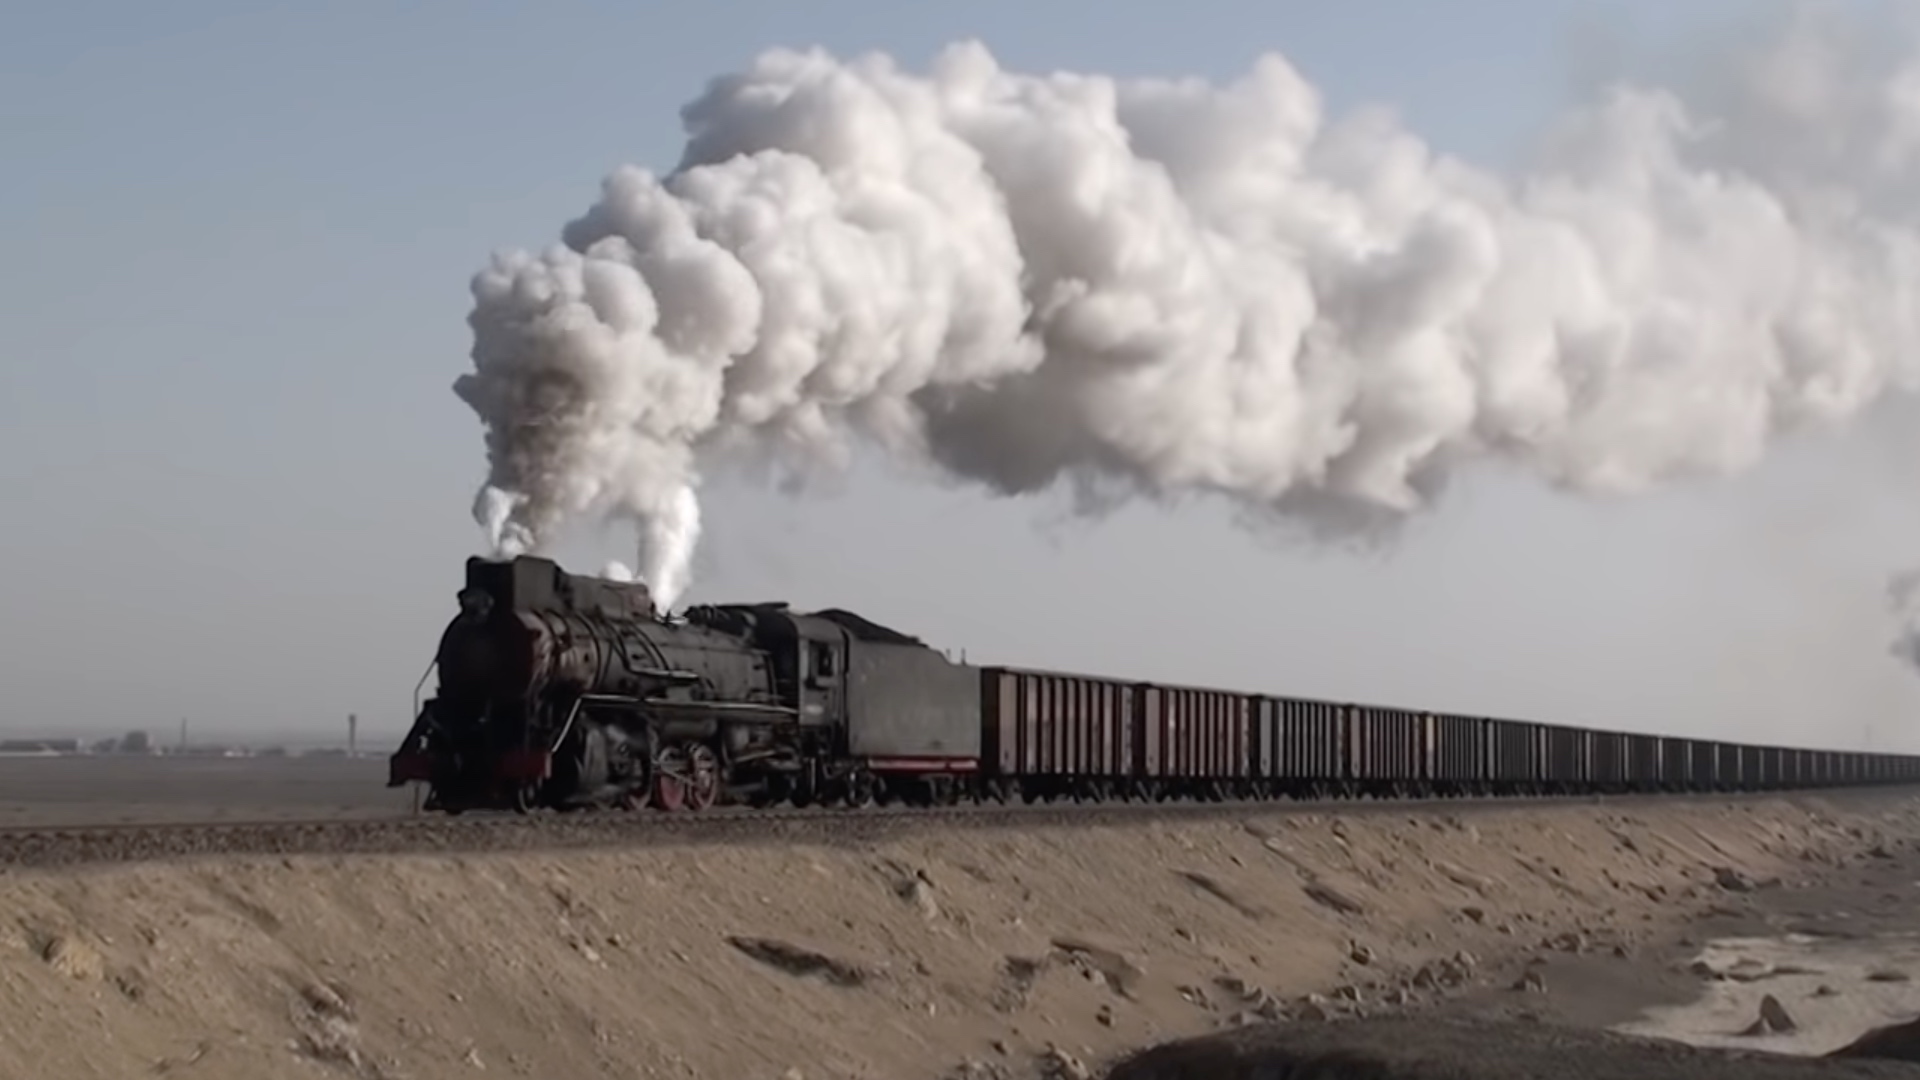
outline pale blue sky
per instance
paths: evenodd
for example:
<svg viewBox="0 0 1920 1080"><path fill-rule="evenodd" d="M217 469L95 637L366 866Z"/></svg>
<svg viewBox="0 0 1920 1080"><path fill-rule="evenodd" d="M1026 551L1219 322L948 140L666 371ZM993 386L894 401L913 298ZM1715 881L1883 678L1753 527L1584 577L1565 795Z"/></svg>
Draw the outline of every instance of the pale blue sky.
<svg viewBox="0 0 1920 1080"><path fill-rule="evenodd" d="M917 66L954 38L980 37L1007 66L1232 78L1263 50L1283 52L1341 104L1388 102L1441 148L1495 165L1518 152L1527 133L1628 44L1667 45L1742 4L1531 0L1328 2L778 3L110 3L69 0L0 16L0 348L0 558L0 730L154 727L274 731L331 727L356 710L368 729L397 730L479 533L467 512L485 466L479 425L448 387L466 367L468 279L495 247L550 244L619 163L670 167L679 154L678 106L772 44L886 50ZM866 469L837 496L801 502L742 488L709 493L709 533L692 599L770 597L853 607L981 659L1814 744L1908 744L1920 686L1884 657L1881 580L1920 551L1920 525L1898 467L1915 444L1892 416L1860 440L1792 455L1749 482L1609 507L1576 504L1506 481L1469 484L1389 562L1277 550L1233 529L1219 507L1132 511L1096 526L1051 527L1048 508L907 486ZM566 549L587 570L628 547L624 537L588 538Z"/></svg>

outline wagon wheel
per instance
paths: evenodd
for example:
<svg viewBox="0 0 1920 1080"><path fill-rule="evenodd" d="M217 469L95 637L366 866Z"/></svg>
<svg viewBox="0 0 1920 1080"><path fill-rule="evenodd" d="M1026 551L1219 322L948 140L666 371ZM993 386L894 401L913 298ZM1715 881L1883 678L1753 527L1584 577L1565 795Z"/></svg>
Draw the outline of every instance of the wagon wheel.
<svg viewBox="0 0 1920 1080"><path fill-rule="evenodd" d="M654 761L652 784L652 803L657 809L670 812L682 809L685 805L687 793L688 757L685 751L678 747L667 747L660 750Z"/></svg>
<svg viewBox="0 0 1920 1080"><path fill-rule="evenodd" d="M689 763L687 771L688 781L684 784L686 805L689 809L697 811L708 809L717 801L721 785L720 767L714 752L705 745L695 744L688 754Z"/></svg>

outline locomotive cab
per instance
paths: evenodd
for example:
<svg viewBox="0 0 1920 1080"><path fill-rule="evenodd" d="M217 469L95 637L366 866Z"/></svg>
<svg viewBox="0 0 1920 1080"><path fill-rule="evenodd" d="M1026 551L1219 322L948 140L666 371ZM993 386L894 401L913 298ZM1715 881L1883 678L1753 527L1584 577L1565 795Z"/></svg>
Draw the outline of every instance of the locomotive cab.
<svg viewBox="0 0 1920 1080"><path fill-rule="evenodd" d="M844 666L843 658L844 646L833 642L803 637L797 643L799 649L797 690L796 697L800 723L807 726L836 720L842 713L843 707L838 673Z"/></svg>
<svg viewBox="0 0 1920 1080"><path fill-rule="evenodd" d="M784 603L769 603L747 606L703 609L697 615L710 619L723 613L748 616L743 622L753 643L768 655L773 672L776 691L781 700L794 706L800 725L810 727L843 723L846 712L844 674L847 668L849 644L847 631L829 620L792 613Z"/></svg>

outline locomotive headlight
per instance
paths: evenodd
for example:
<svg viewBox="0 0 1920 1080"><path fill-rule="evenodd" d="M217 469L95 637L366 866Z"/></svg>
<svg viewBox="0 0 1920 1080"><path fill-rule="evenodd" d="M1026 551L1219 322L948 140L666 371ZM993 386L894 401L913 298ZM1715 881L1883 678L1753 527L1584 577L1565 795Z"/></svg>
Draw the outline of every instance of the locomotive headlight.
<svg viewBox="0 0 1920 1080"><path fill-rule="evenodd" d="M476 621L484 619L491 611L493 604L493 597L482 589L470 586L461 590L457 597L462 616Z"/></svg>

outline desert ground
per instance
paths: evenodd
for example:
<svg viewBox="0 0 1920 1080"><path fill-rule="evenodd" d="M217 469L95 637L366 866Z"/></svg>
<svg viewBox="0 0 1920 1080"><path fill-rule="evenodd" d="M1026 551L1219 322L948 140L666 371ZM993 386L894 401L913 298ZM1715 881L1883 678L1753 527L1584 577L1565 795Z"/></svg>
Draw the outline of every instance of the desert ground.
<svg viewBox="0 0 1920 1080"><path fill-rule="evenodd" d="M413 799L407 790L385 788L387 764L384 756L350 758L339 756L223 758L183 756L87 755L66 757L0 757L0 826L222 821L391 816L409 811Z"/></svg>
<svg viewBox="0 0 1920 1080"><path fill-rule="evenodd" d="M1667 1037L1712 1043L1755 1002L1721 939L1761 938L1843 922L1891 934L1912 906L1878 899L1914 891L1920 796L1907 790L1821 795L1353 812L1253 808L1227 816L1081 827L908 828L874 841L822 826L805 841L656 844L630 850L366 856L215 857L62 870L0 869L0 1078L129 1078L715 1077L727 1080L1091 1076L1146 1045L1218 1031L1392 1014L1595 1028L1649 1023ZM1746 1036L1753 1048L1808 1053L1854 1036L1906 1007L1885 994L1841 1017L1789 988L1782 999L1816 1036ZM320 774L262 783L246 805L380 811ZM147 807L223 809L207 773L195 783L137 789ZM1839 973L1833 996L1908 990L1884 972ZM5 798L45 814L56 799Z"/></svg>

